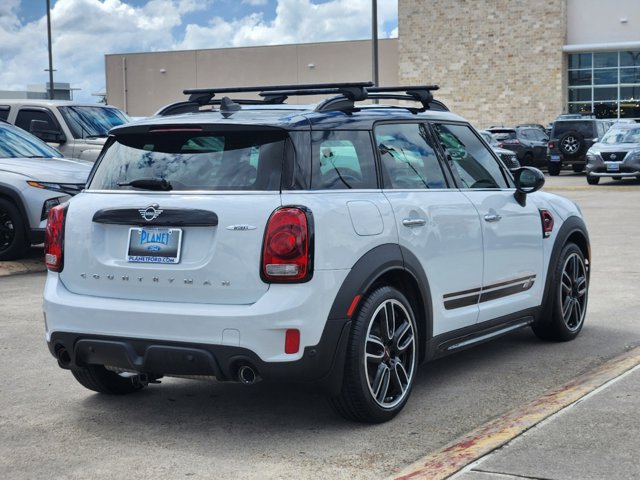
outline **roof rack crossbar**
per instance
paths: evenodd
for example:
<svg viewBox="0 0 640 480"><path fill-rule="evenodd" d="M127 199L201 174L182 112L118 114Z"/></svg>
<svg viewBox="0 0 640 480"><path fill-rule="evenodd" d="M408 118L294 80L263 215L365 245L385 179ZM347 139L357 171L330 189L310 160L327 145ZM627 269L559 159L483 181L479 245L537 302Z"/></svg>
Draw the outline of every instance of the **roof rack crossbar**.
<svg viewBox="0 0 640 480"><path fill-rule="evenodd" d="M439 85L396 86L388 87L379 87L370 82L344 82L340 83L323 83L300 85L278 85L187 89L183 92L190 95L187 102L180 102L163 108L158 114L165 115L197 111L201 107L205 105L221 105L222 100L214 98L217 94L240 93L258 93L263 99L229 99L236 105L283 104L289 96L325 95L335 95L319 103L316 107L315 111L346 111L355 109L355 102L371 99L393 99L418 102L422 104L422 110L430 109L432 105L439 109L446 108L442 103L434 100L432 92L439 89Z"/></svg>
<svg viewBox="0 0 640 480"><path fill-rule="evenodd" d="M210 88L194 89L184 89L183 94L210 94L229 93L267 92L271 92L283 90L304 90L315 89L334 88L338 89L357 88L363 88L373 86L372 82L348 82L344 83L324 83L300 85L279 85L257 86L233 87Z"/></svg>

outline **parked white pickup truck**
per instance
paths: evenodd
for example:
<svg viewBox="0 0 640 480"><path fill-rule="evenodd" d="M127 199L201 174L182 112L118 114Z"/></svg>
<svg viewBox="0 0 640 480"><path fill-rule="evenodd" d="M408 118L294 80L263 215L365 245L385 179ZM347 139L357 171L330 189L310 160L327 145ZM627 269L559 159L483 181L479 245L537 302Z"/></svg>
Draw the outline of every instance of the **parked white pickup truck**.
<svg viewBox="0 0 640 480"><path fill-rule="evenodd" d="M56 148L66 157L95 161L100 153L107 137L108 131L113 127L120 125L129 121L127 115L116 107L101 104L79 103L71 101L34 99L0 99L0 119L5 120L31 133Z"/></svg>

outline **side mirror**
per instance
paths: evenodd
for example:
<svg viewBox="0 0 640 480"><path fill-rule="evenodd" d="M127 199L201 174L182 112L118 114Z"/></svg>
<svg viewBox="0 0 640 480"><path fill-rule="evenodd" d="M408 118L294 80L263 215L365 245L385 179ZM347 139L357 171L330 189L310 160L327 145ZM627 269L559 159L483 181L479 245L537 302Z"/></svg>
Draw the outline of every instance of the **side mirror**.
<svg viewBox="0 0 640 480"><path fill-rule="evenodd" d="M545 182L544 174L538 169L531 167L522 167L513 171L512 171L516 187L516 191L514 195L517 202L522 206L526 206L526 195L532 193L541 189Z"/></svg>
<svg viewBox="0 0 640 480"><path fill-rule="evenodd" d="M40 139L46 142L56 143L63 144L66 140L65 134L57 130L50 130L48 122L41 120L31 120L29 128L29 132Z"/></svg>

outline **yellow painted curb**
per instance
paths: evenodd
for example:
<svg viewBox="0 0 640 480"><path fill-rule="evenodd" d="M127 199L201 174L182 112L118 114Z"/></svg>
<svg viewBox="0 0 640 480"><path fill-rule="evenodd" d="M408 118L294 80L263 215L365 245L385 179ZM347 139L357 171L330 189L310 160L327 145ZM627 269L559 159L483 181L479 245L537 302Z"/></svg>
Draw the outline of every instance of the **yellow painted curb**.
<svg viewBox="0 0 640 480"><path fill-rule="evenodd" d="M527 404L491 421L438 450L422 458L391 478L397 480L438 480L447 478L473 462L502 446L552 415L574 403L601 386L640 364L640 346L607 362L593 370Z"/></svg>

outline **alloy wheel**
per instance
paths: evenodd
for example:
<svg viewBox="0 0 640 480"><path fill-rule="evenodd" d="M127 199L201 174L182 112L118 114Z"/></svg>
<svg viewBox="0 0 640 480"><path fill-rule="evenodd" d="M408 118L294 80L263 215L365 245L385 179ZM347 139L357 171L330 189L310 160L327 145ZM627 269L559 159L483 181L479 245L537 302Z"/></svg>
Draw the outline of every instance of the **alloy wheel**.
<svg viewBox="0 0 640 480"><path fill-rule="evenodd" d="M365 371L370 394L377 404L384 408L392 408L400 403L408 395L415 371L416 355L416 335L413 322L407 309L398 301L394 299L388 299L379 305L372 316L366 338L365 353Z"/></svg>
<svg viewBox="0 0 640 480"><path fill-rule="evenodd" d="M585 265L581 256L576 253L572 253L566 260L562 272L562 279L560 285L560 294L563 320L567 328L571 331L575 331L581 327L586 311L586 307L588 283Z"/></svg>
<svg viewBox="0 0 640 480"><path fill-rule="evenodd" d="M14 240L15 236L15 227L13 219L9 214L9 213L3 210L0 210L0 251L7 250L12 244Z"/></svg>
<svg viewBox="0 0 640 480"><path fill-rule="evenodd" d="M579 143L576 137L570 136L569 136L564 139L563 144L563 148L566 153L571 154L577 152L577 151L579 147Z"/></svg>

